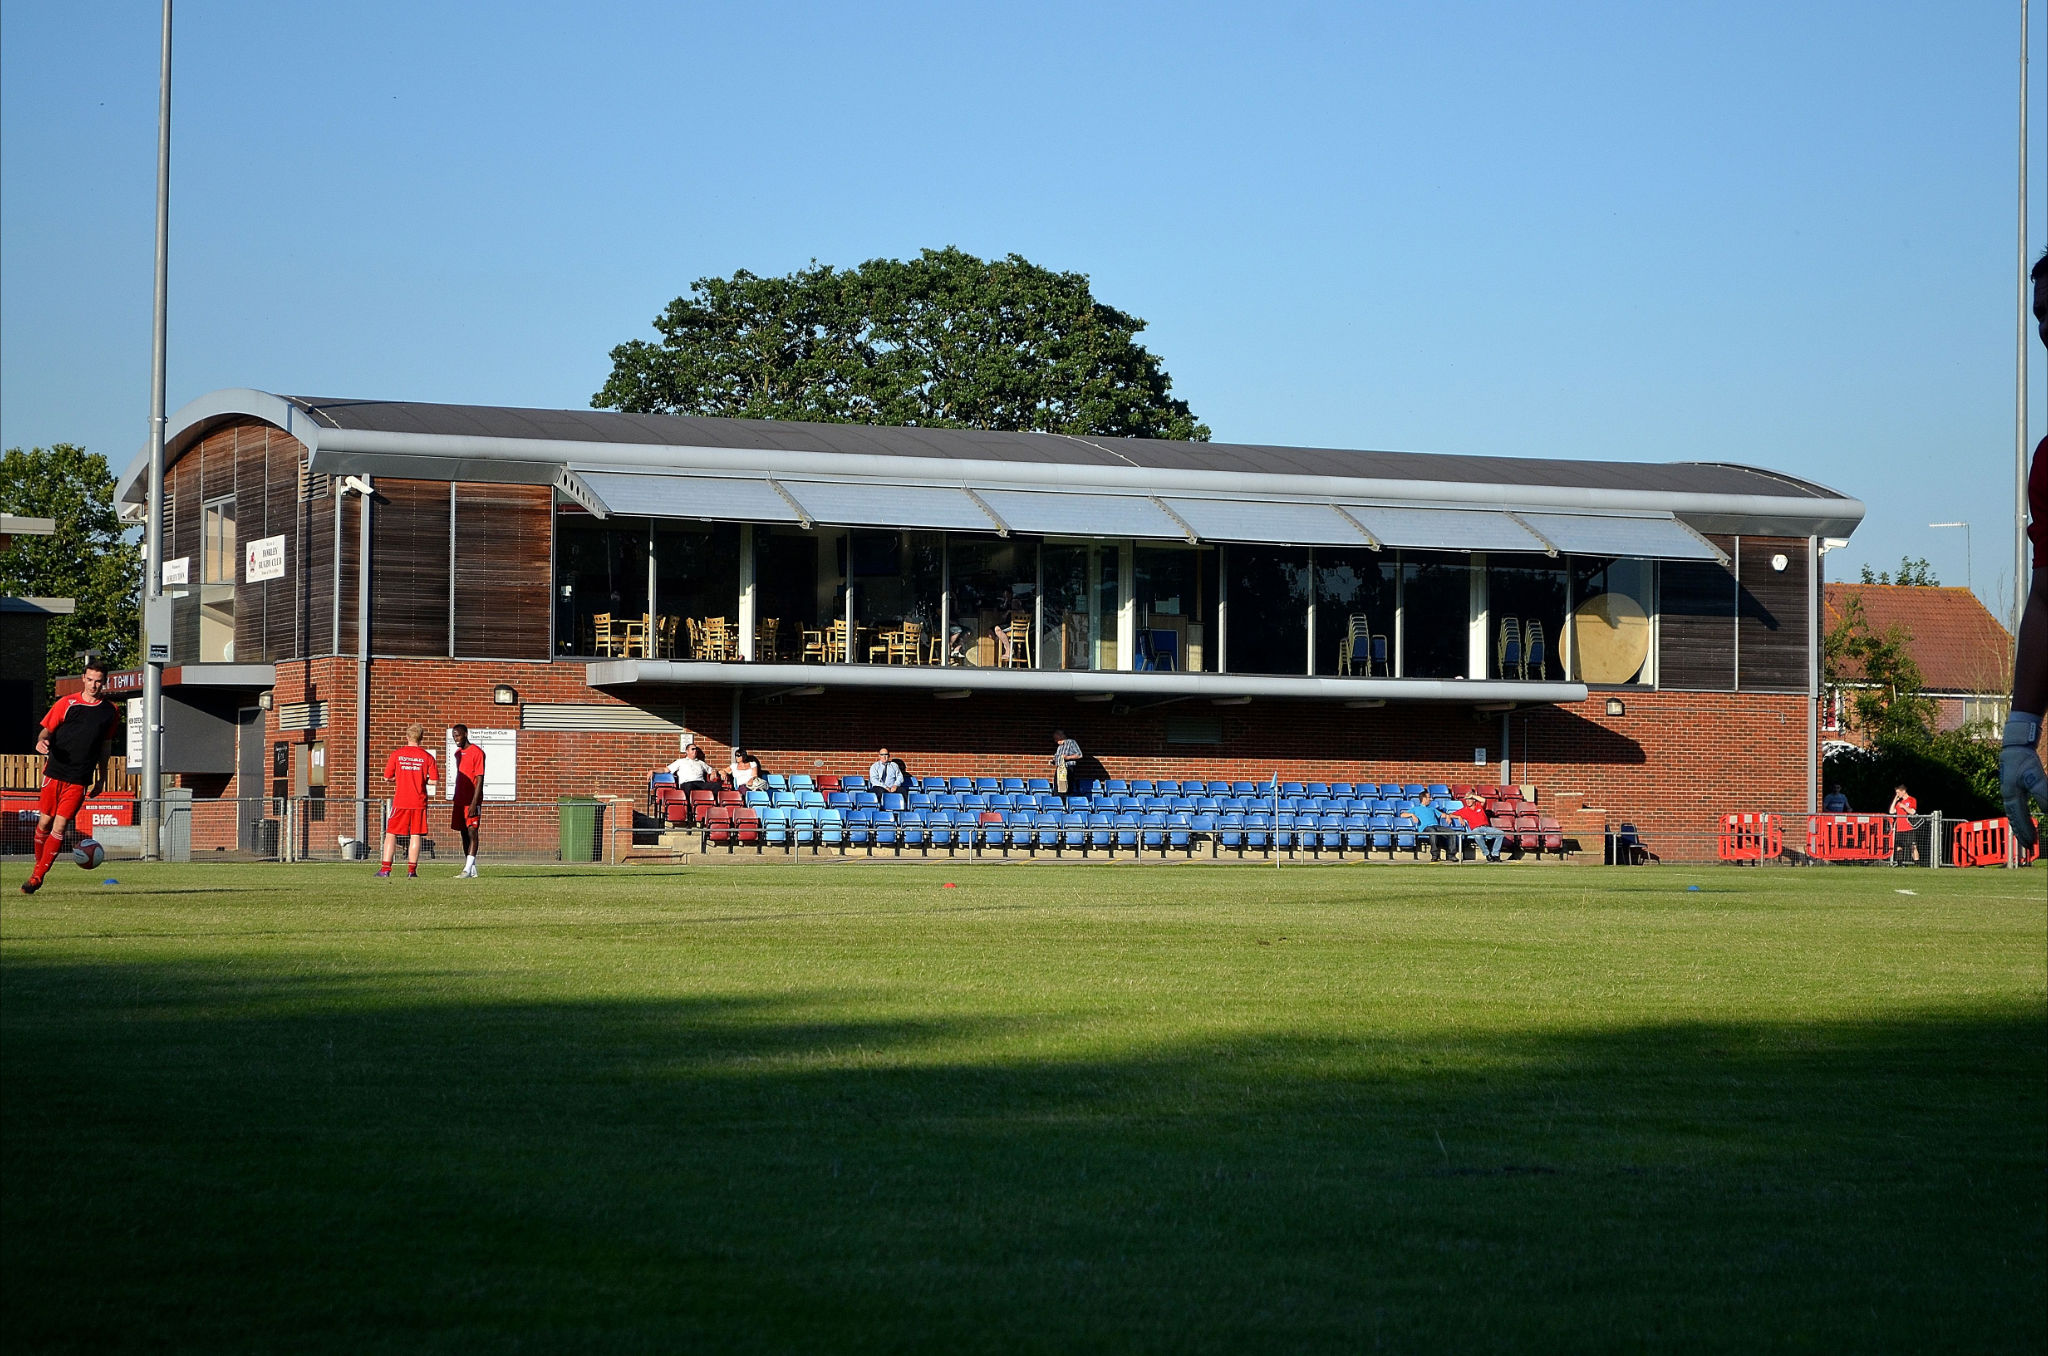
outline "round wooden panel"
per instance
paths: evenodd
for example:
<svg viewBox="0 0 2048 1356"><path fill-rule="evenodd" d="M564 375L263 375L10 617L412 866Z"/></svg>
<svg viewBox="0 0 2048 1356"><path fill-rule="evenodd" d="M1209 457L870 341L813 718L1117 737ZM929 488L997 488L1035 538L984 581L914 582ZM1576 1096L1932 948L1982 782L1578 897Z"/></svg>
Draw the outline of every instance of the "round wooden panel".
<svg viewBox="0 0 2048 1356"><path fill-rule="evenodd" d="M1592 683L1625 683L1635 676L1647 659L1650 640L1650 620L1637 601L1624 594L1609 592L1588 597L1576 610L1576 649L1581 681Z"/></svg>

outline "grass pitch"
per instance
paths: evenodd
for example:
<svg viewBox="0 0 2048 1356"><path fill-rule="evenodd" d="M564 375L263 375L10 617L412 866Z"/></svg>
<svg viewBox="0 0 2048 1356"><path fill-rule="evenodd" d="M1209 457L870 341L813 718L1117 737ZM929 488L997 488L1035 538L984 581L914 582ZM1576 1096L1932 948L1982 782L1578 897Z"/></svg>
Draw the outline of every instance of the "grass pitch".
<svg viewBox="0 0 2048 1356"><path fill-rule="evenodd" d="M373 882L361 866L62 867L28 900L0 870L0 1270L11 1349L449 1351L1763 1349L2037 1351L2048 1343L2048 990L2043 873L1859 870L849 866L651 869L487 868L482 881Z"/></svg>

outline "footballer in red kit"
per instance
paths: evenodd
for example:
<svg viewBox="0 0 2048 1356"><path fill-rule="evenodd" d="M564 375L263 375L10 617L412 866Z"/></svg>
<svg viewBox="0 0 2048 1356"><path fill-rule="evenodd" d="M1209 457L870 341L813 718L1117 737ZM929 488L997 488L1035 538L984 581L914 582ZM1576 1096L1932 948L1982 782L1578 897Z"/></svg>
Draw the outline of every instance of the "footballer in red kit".
<svg viewBox="0 0 2048 1356"><path fill-rule="evenodd" d="M485 755L483 749L469 742L467 725L456 724L448 730L456 754L451 791L451 825L460 835L465 856L464 866L458 874L461 878L475 878L477 874L476 861L480 839L480 808L483 797Z"/></svg>
<svg viewBox="0 0 2048 1356"><path fill-rule="evenodd" d="M106 666L95 658L86 660L79 693L62 696L41 720L35 751L46 759L34 838L34 861L30 875L20 888L24 894L35 894L63 844L65 835L86 797L100 789L113 734L120 718L113 703L101 699L106 683Z"/></svg>
<svg viewBox="0 0 2048 1356"><path fill-rule="evenodd" d="M439 779L439 768L434 756L420 745L422 727L416 723L408 726L406 744L393 752L387 761L384 777L393 784L391 811L384 839L379 877L389 877L397 836L408 837L408 875L416 877L422 836L427 832L427 805L430 785Z"/></svg>

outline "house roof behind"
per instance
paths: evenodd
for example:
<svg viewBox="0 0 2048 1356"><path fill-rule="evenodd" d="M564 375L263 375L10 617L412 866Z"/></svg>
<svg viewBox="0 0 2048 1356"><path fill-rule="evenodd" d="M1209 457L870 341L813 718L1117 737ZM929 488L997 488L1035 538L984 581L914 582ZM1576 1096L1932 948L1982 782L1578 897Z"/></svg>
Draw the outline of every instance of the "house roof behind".
<svg viewBox="0 0 2048 1356"><path fill-rule="evenodd" d="M1998 693L2009 687L2011 636L1972 591L1963 588L1829 582L1823 587L1827 627L1837 626L1851 599L1858 599L1872 630L1881 633L1897 625L1908 635L1907 652L1921 672L1925 688L1931 692Z"/></svg>

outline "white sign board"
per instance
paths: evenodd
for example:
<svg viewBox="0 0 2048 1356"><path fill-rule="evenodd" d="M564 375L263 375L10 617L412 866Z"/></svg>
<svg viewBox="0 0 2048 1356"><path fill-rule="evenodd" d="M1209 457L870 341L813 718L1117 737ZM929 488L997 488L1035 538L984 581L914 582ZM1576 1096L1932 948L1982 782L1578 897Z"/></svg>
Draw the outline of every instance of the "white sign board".
<svg viewBox="0 0 2048 1356"><path fill-rule="evenodd" d="M167 559L162 562L162 586L185 585L189 582L189 556L173 559Z"/></svg>
<svg viewBox="0 0 2048 1356"><path fill-rule="evenodd" d="M285 573L285 536L279 535L249 541L246 545L244 582L252 583L266 580L283 578Z"/></svg>
<svg viewBox="0 0 2048 1356"><path fill-rule="evenodd" d="M517 729L481 729L471 728L468 733L469 741L481 749L485 756L484 796L485 802L511 802L516 800ZM443 769L448 798L453 799L457 755L451 733L446 739L446 754Z"/></svg>
<svg viewBox="0 0 2048 1356"><path fill-rule="evenodd" d="M1486 747L1475 747L1473 758L1473 762L1475 766L1483 766L1487 764L1488 760Z"/></svg>
<svg viewBox="0 0 2048 1356"><path fill-rule="evenodd" d="M127 737L126 754L127 768L131 771L140 771L143 765L145 718L145 701L139 698L126 701L126 733Z"/></svg>

